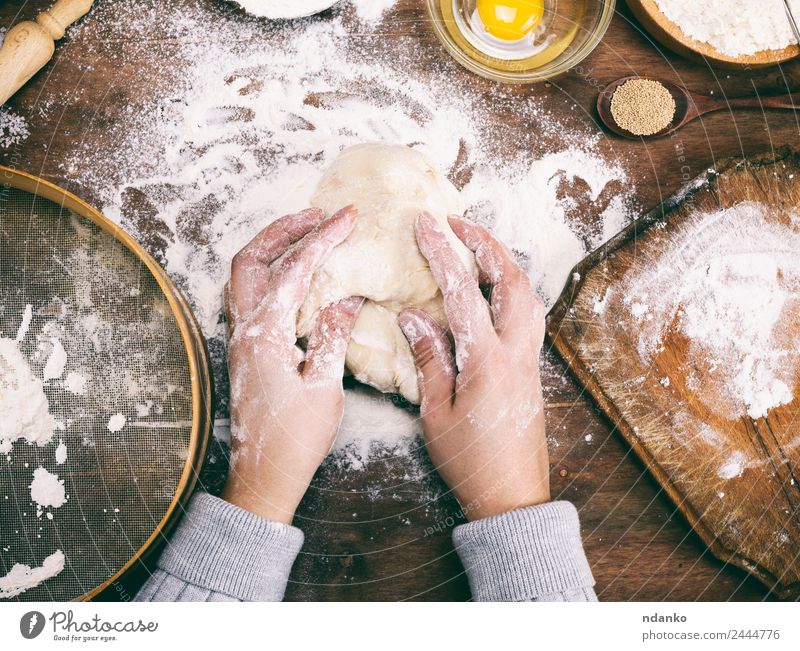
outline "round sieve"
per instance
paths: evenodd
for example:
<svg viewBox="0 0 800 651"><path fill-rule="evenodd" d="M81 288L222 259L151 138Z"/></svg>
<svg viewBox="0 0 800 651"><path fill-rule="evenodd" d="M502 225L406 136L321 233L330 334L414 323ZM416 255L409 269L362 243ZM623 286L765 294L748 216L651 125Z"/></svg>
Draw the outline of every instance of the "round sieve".
<svg viewBox="0 0 800 651"><path fill-rule="evenodd" d="M186 302L158 264L125 232L73 195L45 181L0 166L0 337L15 340L33 376L40 380L57 427L52 440L42 447L20 439L0 455L0 582L17 564L38 568L59 549L64 553L64 568L53 577L8 599L23 601L90 599L116 580L161 539L190 496L203 460L211 426L211 381L204 339ZM44 506L31 495L34 472L41 467L64 483L66 501L60 506Z"/></svg>

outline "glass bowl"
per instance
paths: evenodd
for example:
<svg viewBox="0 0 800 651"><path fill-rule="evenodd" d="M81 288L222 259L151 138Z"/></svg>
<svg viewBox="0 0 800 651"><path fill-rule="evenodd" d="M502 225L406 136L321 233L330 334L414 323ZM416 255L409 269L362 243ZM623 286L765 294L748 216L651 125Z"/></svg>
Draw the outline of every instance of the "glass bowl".
<svg viewBox="0 0 800 651"><path fill-rule="evenodd" d="M474 35L469 31L469 18L464 16L476 0L426 0L428 9L436 35L456 61L469 70L492 80L509 83L532 83L549 79L576 66L592 52L602 39L614 14L616 0L546 0L546 11L549 15L548 34L549 45L536 55L517 60L497 58L478 48Z"/></svg>

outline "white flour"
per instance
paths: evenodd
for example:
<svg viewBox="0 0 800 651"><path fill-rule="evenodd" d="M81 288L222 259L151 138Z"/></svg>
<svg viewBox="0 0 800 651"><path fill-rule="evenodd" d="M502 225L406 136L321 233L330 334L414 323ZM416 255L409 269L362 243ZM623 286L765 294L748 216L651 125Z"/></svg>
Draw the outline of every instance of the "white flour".
<svg viewBox="0 0 800 651"><path fill-rule="evenodd" d="M67 361L67 357L66 352L59 339L55 337L51 339L52 349L43 371L43 378L45 381L59 378L63 375Z"/></svg>
<svg viewBox="0 0 800 651"><path fill-rule="evenodd" d="M324 10L335 4L339 0L232 0L251 15L271 19L280 19L307 16Z"/></svg>
<svg viewBox="0 0 800 651"><path fill-rule="evenodd" d="M368 22L374 22L380 20L387 11L395 5L398 0L350 0L355 7L358 18L363 21Z"/></svg>
<svg viewBox="0 0 800 651"><path fill-rule="evenodd" d="M717 470L717 475L722 479L733 479L741 476L743 473L747 465L747 460L743 453L735 450Z"/></svg>
<svg viewBox="0 0 800 651"><path fill-rule="evenodd" d="M460 183L476 218L495 228L505 243L516 251L549 304L556 299L573 264L632 218L632 188L622 167L596 152L597 137L579 131L571 134L530 100L514 97L519 114L529 120L537 137L554 131L576 144L537 161L525 152L506 161L496 150L511 135L486 122L494 106L451 87L420 80L376 55L372 60L348 55L349 36L340 17L284 32L259 48L235 48L227 33L209 34L201 49L190 49L185 88L165 94L158 108L144 107L115 138L118 153L79 152L67 166L67 173L102 196L106 215L138 234L140 213L154 212L163 223L164 259L168 271L188 294L206 336L221 336L221 294L233 255L272 219L305 207L321 173L343 148L361 142L409 143L423 150L442 170L466 179ZM596 201L605 190L605 207L596 224L588 226L572 219L580 198L584 205ZM192 14L183 17L186 31L209 30L210 25L195 26ZM109 168L120 171L117 183L109 188ZM564 192L565 182L574 192Z"/></svg>
<svg viewBox="0 0 800 651"><path fill-rule="evenodd" d="M739 0L656 0L659 9L689 37L710 45L723 54L733 57L752 54L769 49L782 49L796 42L786 14L783 0L761 0L746 2ZM800 1L791 0L793 11L796 19L800 20Z"/></svg>
<svg viewBox="0 0 800 651"><path fill-rule="evenodd" d="M7 108L0 107L0 149L7 149L23 142L29 135L29 130L27 121L21 116Z"/></svg>
<svg viewBox="0 0 800 651"><path fill-rule="evenodd" d="M15 564L5 576L0 578L0 599L10 599L28 590L57 575L64 569L65 559L62 550L57 550L45 559L41 567L33 567L22 564Z"/></svg>
<svg viewBox="0 0 800 651"><path fill-rule="evenodd" d="M35 377L26 359L19 349L15 340L0 337L0 442L12 443L20 438L31 444L35 443L42 448L52 439L56 426L56 421L49 411L49 404L41 381Z"/></svg>
<svg viewBox="0 0 800 651"><path fill-rule="evenodd" d="M62 439L59 443L56 449L55 454L55 460L57 465L63 465L67 460L68 454L68 450Z"/></svg>
<svg viewBox="0 0 800 651"><path fill-rule="evenodd" d="M395 455L407 454L418 436L422 434L421 421L410 412L396 407L389 396L368 388L350 390L345 393L345 410L334 447L334 457L349 467L360 468L370 458L376 446ZM364 432L370 432L369 438L364 436Z"/></svg>
<svg viewBox="0 0 800 651"><path fill-rule="evenodd" d="M187 295L207 337L222 339L221 294L233 255L271 220L305 207L323 171L345 146L378 141L416 146L447 173L471 204L469 215L492 228L515 253L548 304L554 302L575 262L632 219L634 189L621 164L603 154L601 135L568 125L569 111L561 118L541 110L535 99L495 86L488 96L454 84L438 66L452 64L438 49L422 54L415 39L393 39L389 45L374 37L366 20L394 3L382 0L376 4L357 2L354 10L361 21L352 21L352 10L334 12L334 16L286 25L205 15L206 8L196 7L182 13L161 4L163 37L147 39L149 49L181 38L180 61L171 46L149 60L169 62L153 74L164 85L153 100L133 105L108 134L115 144L114 150L76 149L63 172L102 202L105 214L125 227L148 246ZM152 23L147 5L116 3L105 14L101 5L93 16L107 36L136 42L138 33L152 35ZM497 106L512 107L524 130L496 121ZM199 43L185 35L204 34Z"/></svg>
<svg viewBox="0 0 800 651"><path fill-rule="evenodd" d="M624 204L611 203L602 216L602 228L592 233L582 233L582 227L570 221L569 214L573 206L569 198L559 195L561 183L579 180L588 186L587 198L595 203L606 188L626 178L621 166L606 161L590 150L574 148L546 155L515 175L486 166L479 169L463 190L467 205L474 206L469 212L472 218L491 227L495 235L515 251L522 252L527 260L528 272L535 286L549 307L560 294L569 271L592 249L598 246L622 229L630 220L630 212Z"/></svg>
<svg viewBox="0 0 800 651"><path fill-rule="evenodd" d="M626 306L639 323L638 346L643 359L651 359L661 348L668 328L673 322L689 341L689 356L698 362L686 371L689 385L710 408L725 418L734 419L746 414L753 418L765 417L769 410L791 401L800 363L797 352L800 341L792 324L800 320L800 222L796 216L792 227L765 221L768 208L760 204L744 202L694 223L681 234L677 251L662 258L654 265L626 279ZM721 411L729 404L741 405L733 411ZM708 364L698 370L697 363Z"/></svg>
<svg viewBox="0 0 800 651"><path fill-rule="evenodd" d="M24 310L22 320L16 335L15 340L18 343L22 342L27 335L32 319L32 305L27 304Z"/></svg>
<svg viewBox="0 0 800 651"><path fill-rule="evenodd" d="M43 509L48 507L59 508L65 503L67 498L65 492L64 481L59 479L58 475L51 473L41 466L33 472L33 480L30 486L30 492L31 498L37 505L37 516L41 516Z"/></svg>
<svg viewBox="0 0 800 651"><path fill-rule="evenodd" d="M313 14L337 4L341 0L232 0L251 15L271 19L288 18ZM379 20L387 10L395 4L398 0L350 0L350 4L354 5L356 13L359 19L365 22L374 22Z"/></svg>
<svg viewBox="0 0 800 651"><path fill-rule="evenodd" d="M85 395L87 390L87 378L83 375L77 372L71 371L67 375L64 381L64 388L71 393L78 395Z"/></svg>
<svg viewBox="0 0 800 651"><path fill-rule="evenodd" d="M108 422L107 427L108 431L115 433L121 431L124 427L126 423L126 418L122 413L118 413L111 416Z"/></svg>

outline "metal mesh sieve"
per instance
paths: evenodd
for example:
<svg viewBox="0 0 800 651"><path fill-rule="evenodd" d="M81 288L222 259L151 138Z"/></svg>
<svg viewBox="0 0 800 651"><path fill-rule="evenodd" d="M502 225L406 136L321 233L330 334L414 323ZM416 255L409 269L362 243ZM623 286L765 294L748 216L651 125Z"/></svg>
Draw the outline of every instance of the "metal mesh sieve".
<svg viewBox="0 0 800 651"><path fill-rule="evenodd" d="M28 601L67 600L91 596L114 580L159 537L190 492L207 442L210 419L208 412L210 383L202 338L185 303L160 269L125 235L66 193L58 204L40 195L58 199L58 188L38 184L31 189L29 179L20 185L37 193L0 185L0 337L14 338L28 304L34 313L28 333L18 346L39 379L56 339L68 354L63 377L44 382L52 416L64 426L44 448L17 440L9 454L0 455L0 577L6 574L16 562L35 567L56 550L62 550L67 560L63 572L14 598ZM29 490L34 470L41 466L63 479L68 499L62 507L47 509L39 516ZM65 379L71 371L87 379L84 396L67 390ZM124 415L127 423L119 432L111 432L108 421L115 413ZM54 451L61 440L67 446L67 462L57 465Z"/></svg>

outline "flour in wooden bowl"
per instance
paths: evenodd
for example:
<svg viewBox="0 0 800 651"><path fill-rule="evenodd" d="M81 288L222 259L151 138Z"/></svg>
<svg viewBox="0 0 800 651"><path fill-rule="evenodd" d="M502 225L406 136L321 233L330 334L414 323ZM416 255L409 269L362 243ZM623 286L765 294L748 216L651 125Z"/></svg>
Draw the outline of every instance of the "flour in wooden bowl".
<svg viewBox="0 0 800 651"><path fill-rule="evenodd" d="M677 25L686 36L710 45L722 54L732 57L754 54L765 50L782 49L797 43L785 12L784 0L760 0L748 2L737 0L717 0L709 1L687 0L656 0L657 7L671 21ZM795 16L800 17L800 2L790 0Z"/></svg>

